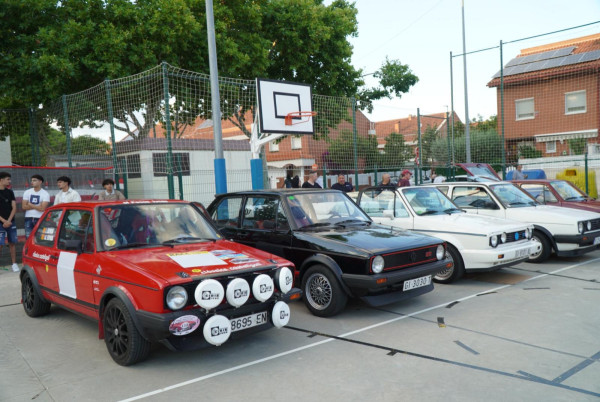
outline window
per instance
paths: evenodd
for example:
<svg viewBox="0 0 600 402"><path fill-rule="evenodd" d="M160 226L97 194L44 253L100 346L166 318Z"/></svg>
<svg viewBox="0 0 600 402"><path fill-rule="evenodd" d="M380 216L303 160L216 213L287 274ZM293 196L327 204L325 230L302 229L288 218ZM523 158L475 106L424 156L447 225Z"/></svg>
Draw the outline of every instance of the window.
<svg viewBox="0 0 600 402"><path fill-rule="evenodd" d="M455 187L452 196L452 200L457 205L462 208L498 209L496 203L492 199L485 189L478 187L468 187Z"/></svg>
<svg viewBox="0 0 600 402"><path fill-rule="evenodd" d="M555 153L556 151L556 141L548 141L550 142L546 142L546 153Z"/></svg>
<svg viewBox="0 0 600 402"><path fill-rule="evenodd" d="M302 138L300 137L291 137L291 148L294 149L301 149L302 147Z"/></svg>
<svg viewBox="0 0 600 402"><path fill-rule="evenodd" d="M117 158L118 168L117 173L125 172L128 179L141 178L141 171L140 154L133 154L122 157Z"/></svg>
<svg viewBox="0 0 600 402"><path fill-rule="evenodd" d="M180 172L182 176L190 176L190 164L189 153L175 153L172 155L173 159L173 174L177 176ZM167 176L167 153L153 153L152 156L154 177L163 177Z"/></svg>
<svg viewBox="0 0 600 402"><path fill-rule="evenodd" d="M90 252L93 252L93 233L91 230L91 211L79 210L68 210L63 221L59 237L58 248L64 250L78 251L82 250ZM89 241L87 241L88 235L89 237Z"/></svg>
<svg viewBox="0 0 600 402"><path fill-rule="evenodd" d="M49 247L53 246L56 235L58 224L63 211L62 210L58 210L50 213L46 216L44 220L40 223L36 232L34 240L36 244Z"/></svg>
<svg viewBox="0 0 600 402"><path fill-rule="evenodd" d="M548 187L541 184L524 184L520 187L528 193L539 202L543 204L548 203L555 203L559 201L556 198L552 193Z"/></svg>
<svg viewBox="0 0 600 402"><path fill-rule="evenodd" d="M534 108L534 98L529 98L525 99L515 100L516 112L516 120L534 119L535 115Z"/></svg>
<svg viewBox="0 0 600 402"><path fill-rule="evenodd" d="M271 142L270 141L269 146L270 152L278 152L279 150L279 143Z"/></svg>
<svg viewBox="0 0 600 402"><path fill-rule="evenodd" d="M275 229L276 223L276 217L278 206L278 200L273 198L257 197L248 197L244 210L244 217L242 227L248 229Z"/></svg>
<svg viewBox="0 0 600 402"><path fill-rule="evenodd" d="M585 113L587 109L586 98L586 90L579 91L566 93L565 94L565 114L574 114Z"/></svg>
<svg viewBox="0 0 600 402"><path fill-rule="evenodd" d="M242 198L240 197L232 197L223 199L213 213L211 217L216 224L218 228L230 227L237 228Z"/></svg>

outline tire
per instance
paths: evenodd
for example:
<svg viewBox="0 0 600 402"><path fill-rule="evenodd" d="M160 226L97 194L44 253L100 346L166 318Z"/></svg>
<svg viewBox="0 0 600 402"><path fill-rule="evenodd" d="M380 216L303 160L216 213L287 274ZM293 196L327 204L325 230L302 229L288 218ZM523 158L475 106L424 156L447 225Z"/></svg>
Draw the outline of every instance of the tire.
<svg viewBox="0 0 600 402"><path fill-rule="evenodd" d="M321 317L328 317L333 316L339 313L345 308L348 297L335 276L329 269L322 265L315 265L307 270L302 279L302 287L304 294L304 301L307 307L313 315Z"/></svg>
<svg viewBox="0 0 600 402"><path fill-rule="evenodd" d="M151 343L142 337L135 325L131 316L124 303L117 298L113 298L108 303L103 314L104 339L109 353L115 362L123 366L131 365L144 360L148 357L150 350Z"/></svg>
<svg viewBox="0 0 600 402"><path fill-rule="evenodd" d="M533 231L532 239L536 240L541 243L542 249L538 253L530 255L527 262L536 263L540 263L545 261L549 258L552 251L552 246L550 241L545 234L538 230Z"/></svg>
<svg viewBox="0 0 600 402"><path fill-rule="evenodd" d="M22 302L26 314L31 317L39 317L48 314L51 306L51 303L44 301L36 288L29 274L28 273L24 273L21 279Z"/></svg>
<svg viewBox="0 0 600 402"><path fill-rule="evenodd" d="M464 263L460 254L452 245L448 244L447 246L446 255L448 257L453 261L453 267L441 271L433 277L434 281L440 283L450 283L455 281L459 279L463 276L465 272Z"/></svg>

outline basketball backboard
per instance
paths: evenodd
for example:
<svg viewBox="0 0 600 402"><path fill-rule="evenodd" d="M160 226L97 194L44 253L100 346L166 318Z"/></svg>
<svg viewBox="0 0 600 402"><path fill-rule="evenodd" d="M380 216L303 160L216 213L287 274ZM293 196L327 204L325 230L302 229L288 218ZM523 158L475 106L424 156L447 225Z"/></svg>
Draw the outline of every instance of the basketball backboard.
<svg viewBox="0 0 600 402"><path fill-rule="evenodd" d="M260 132L265 133L300 134L314 134L314 125L313 119L310 113L313 112L312 107L312 91L310 85L285 81L279 81L263 79L256 79L259 112ZM288 118L288 124L286 124L286 115ZM294 115L287 116L291 113L297 113ZM291 119L292 124L289 124Z"/></svg>

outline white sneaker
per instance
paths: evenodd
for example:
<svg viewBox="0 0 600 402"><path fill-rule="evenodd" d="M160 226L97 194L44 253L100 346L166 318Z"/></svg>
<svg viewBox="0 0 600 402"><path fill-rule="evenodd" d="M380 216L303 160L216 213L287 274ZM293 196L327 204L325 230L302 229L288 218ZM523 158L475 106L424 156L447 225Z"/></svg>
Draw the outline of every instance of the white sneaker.
<svg viewBox="0 0 600 402"><path fill-rule="evenodd" d="M19 272L20 270L19 266L17 266L19 265L15 263L13 264L12 265L12 271L15 272Z"/></svg>

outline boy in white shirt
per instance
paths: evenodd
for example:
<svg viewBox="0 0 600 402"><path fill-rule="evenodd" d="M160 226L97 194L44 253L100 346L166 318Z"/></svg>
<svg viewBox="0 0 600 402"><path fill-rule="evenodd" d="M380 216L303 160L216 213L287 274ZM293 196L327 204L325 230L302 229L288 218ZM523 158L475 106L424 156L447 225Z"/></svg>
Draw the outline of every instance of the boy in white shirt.
<svg viewBox="0 0 600 402"><path fill-rule="evenodd" d="M70 186L71 186L71 179L66 176L62 176L57 179L57 185L60 190L55 197L54 206L62 203L75 202L81 201L81 198L77 191L73 190Z"/></svg>
<svg viewBox="0 0 600 402"><path fill-rule="evenodd" d="M31 176L31 184L33 188L26 190L23 195L22 208L25 212L25 230L26 238L28 238L40 217L48 206L50 201L50 197L47 191L41 188L43 181L43 177L38 174Z"/></svg>

